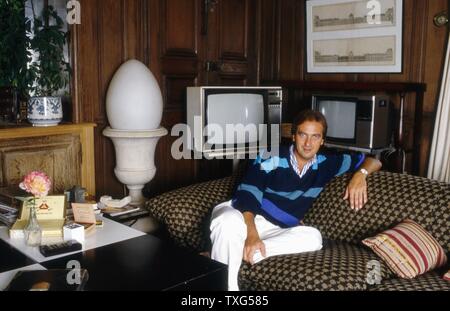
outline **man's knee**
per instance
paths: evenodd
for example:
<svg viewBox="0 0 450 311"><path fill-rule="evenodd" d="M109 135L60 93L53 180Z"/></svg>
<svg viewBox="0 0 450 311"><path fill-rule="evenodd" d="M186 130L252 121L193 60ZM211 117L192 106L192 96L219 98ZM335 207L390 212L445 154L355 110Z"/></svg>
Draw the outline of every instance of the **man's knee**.
<svg viewBox="0 0 450 311"><path fill-rule="evenodd" d="M313 227L308 227L308 232L311 249L312 251L316 251L321 249L322 247L322 236L319 230Z"/></svg>
<svg viewBox="0 0 450 311"><path fill-rule="evenodd" d="M222 206L218 205L213 211L211 219L211 225L210 227L211 231L219 229L222 231L227 231L239 233L246 232L246 227L243 216L241 212L229 206Z"/></svg>
<svg viewBox="0 0 450 311"><path fill-rule="evenodd" d="M316 251L321 249L322 247L322 236L319 230L313 227L301 226L297 226L290 229L296 233L293 234L298 235L298 239L302 241L306 247L308 251Z"/></svg>

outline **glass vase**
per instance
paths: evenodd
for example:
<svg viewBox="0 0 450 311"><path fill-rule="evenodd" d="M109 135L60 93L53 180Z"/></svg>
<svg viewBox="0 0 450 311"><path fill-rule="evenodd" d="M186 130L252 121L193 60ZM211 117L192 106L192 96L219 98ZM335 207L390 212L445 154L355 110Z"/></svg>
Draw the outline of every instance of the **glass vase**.
<svg viewBox="0 0 450 311"><path fill-rule="evenodd" d="M24 229L25 243L29 246L39 246L41 243L42 235L42 231L37 219L35 203L33 201L33 204L30 209L30 214L28 223Z"/></svg>

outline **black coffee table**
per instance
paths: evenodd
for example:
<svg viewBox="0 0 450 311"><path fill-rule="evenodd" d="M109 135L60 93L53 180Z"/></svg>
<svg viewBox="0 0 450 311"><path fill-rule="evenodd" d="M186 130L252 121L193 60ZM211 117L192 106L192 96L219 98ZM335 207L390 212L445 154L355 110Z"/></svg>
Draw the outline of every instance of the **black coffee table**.
<svg viewBox="0 0 450 311"><path fill-rule="evenodd" d="M0 239L0 273L21 268L27 266L35 264L36 262L20 252L10 245L4 241Z"/></svg>
<svg viewBox="0 0 450 311"><path fill-rule="evenodd" d="M89 279L84 288L89 291L108 290L153 290L157 291L176 290L205 290L216 291L227 290L227 266L199 255L191 253L185 250L170 244L150 235L145 235L131 239L42 263L40 264L48 269L65 269L69 261L74 260L78 261L83 269L87 269L89 273Z"/></svg>

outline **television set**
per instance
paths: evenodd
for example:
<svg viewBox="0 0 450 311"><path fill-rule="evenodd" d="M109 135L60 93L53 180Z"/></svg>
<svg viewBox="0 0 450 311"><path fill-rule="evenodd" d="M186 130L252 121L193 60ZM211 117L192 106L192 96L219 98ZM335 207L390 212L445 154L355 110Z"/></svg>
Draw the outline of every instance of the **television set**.
<svg viewBox="0 0 450 311"><path fill-rule="evenodd" d="M188 143L188 149L192 150L208 157L229 157L254 153L271 146L273 142L279 143L280 139L279 131L282 115L282 87L249 87L227 86L201 86L201 87L187 87L187 124L193 138Z"/></svg>
<svg viewBox="0 0 450 311"><path fill-rule="evenodd" d="M325 141L326 146L366 151L369 152L378 149L388 148L391 143L392 130L391 121L391 104L388 96L382 95L344 95L322 94L314 94L312 97L312 110L319 111L325 116L328 126L327 135Z"/></svg>

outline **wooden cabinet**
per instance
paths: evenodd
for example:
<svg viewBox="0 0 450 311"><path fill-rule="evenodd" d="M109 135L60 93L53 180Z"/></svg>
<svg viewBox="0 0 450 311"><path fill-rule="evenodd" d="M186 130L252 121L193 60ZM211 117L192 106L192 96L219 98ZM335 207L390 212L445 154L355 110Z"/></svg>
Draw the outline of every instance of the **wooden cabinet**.
<svg viewBox="0 0 450 311"><path fill-rule="evenodd" d="M89 194L95 195L95 176L93 131L96 124L89 123L85 124L71 124L52 127L28 127L0 128L0 186L17 186L28 172L38 170L45 172L52 180L52 193L61 193L75 185L81 185L86 188Z"/></svg>

